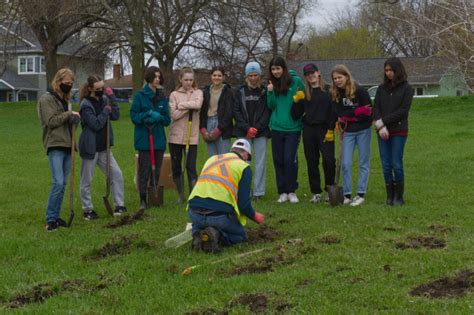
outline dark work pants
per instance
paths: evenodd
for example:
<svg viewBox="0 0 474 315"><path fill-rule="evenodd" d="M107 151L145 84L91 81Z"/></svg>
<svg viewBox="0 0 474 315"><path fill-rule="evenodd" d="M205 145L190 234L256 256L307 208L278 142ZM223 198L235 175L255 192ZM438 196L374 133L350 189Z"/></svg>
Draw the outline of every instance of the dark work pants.
<svg viewBox="0 0 474 315"><path fill-rule="evenodd" d="M275 169L278 194L295 192L298 187L297 177L298 173L298 161L297 152L301 131L291 132L271 131L273 161Z"/></svg>
<svg viewBox="0 0 474 315"><path fill-rule="evenodd" d="M179 178L182 174L182 161L185 151L186 145L176 144L169 143L169 147L171 159L172 175L174 179ZM197 156L197 145L189 145L189 147L187 155L186 168L188 179L188 181L196 180L197 178L196 164Z"/></svg>
<svg viewBox="0 0 474 315"><path fill-rule="evenodd" d="M325 135L327 131L326 127L320 125L312 126L304 125L303 130L303 138L304 152L307 163L307 167L311 192L314 194L318 194L322 193L319 166L320 153L322 155L323 163L323 167L325 178L325 187L329 185L333 185L335 180L335 148L334 141L330 142L324 142Z"/></svg>
<svg viewBox="0 0 474 315"><path fill-rule="evenodd" d="M146 195L147 191L148 182L150 179L150 183L153 184L152 177L151 178L152 172L152 167L150 151L148 150L146 151L139 151L138 166L138 174L139 192L141 196ZM158 186L160 171L163 159L164 151L162 150L154 150L155 160L155 175L156 185Z"/></svg>

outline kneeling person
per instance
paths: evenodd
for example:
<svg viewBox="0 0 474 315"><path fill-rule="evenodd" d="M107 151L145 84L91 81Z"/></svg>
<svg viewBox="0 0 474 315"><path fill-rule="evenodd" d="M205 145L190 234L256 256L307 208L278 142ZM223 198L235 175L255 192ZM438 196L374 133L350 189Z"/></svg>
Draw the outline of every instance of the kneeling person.
<svg viewBox="0 0 474 315"><path fill-rule="evenodd" d="M188 201L189 214L192 224L193 241L192 246L195 250L203 250L207 252L216 252L220 250L220 245L230 245L247 241L247 235L244 228L247 217L260 224L264 222L264 216L260 213L255 211L252 206L250 196L252 173L250 166L247 162L251 160L251 147L248 141L244 139L239 139L234 142L230 153L212 156L206 162Z"/></svg>

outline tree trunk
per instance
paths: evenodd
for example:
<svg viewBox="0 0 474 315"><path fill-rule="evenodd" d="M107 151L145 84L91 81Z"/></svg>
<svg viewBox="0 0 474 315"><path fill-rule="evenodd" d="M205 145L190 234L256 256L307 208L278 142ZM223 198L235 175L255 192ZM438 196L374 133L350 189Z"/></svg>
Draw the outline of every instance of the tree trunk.
<svg viewBox="0 0 474 315"><path fill-rule="evenodd" d="M132 71L133 89L133 93L141 89L143 85L144 63L144 53L143 30L143 23L138 23L133 26L134 34L132 38L131 45L131 61Z"/></svg>
<svg viewBox="0 0 474 315"><path fill-rule="evenodd" d="M167 56L166 61L162 62L160 62L160 69L162 72L165 79L165 83L164 84L165 90L168 95L175 89L175 82L174 78L173 67L174 59L168 59L168 57Z"/></svg>
<svg viewBox="0 0 474 315"><path fill-rule="evenodd" d="M51 88L51 83L58 69L57 60L57 48L55 44L51 41L47 41L43 43L41 43L42 46L45 59L46 74L47 86Z"/></svg>

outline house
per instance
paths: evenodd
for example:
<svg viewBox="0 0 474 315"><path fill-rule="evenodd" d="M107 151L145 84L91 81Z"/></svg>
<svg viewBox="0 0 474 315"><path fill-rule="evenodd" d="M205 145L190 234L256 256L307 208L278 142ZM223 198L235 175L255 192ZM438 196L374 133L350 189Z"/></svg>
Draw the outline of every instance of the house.
<svg viewBox="0 0 474 315"><path fill-rule="evenodd" d="M415 95L419 97L426 96L461 96L469 93L469 87L459 74L443 69L437 65L436 60L432 58L414 57L402 57L400 58L407 72L409 82L414 89ZM369 59L346 59L324 60L296 60L288 61L288 65L290 69L294 69L302 78L303 75L302 70L304 65L311 62L316 64L321 72L323 79L327 82L331 82L330 78L331 70L336 64L343 64L347 66L357 83L368 89L371 96L374 96L378 85L383 81L383 74L384 63L387 58L373 58Z"/></svg>
<svg viewBox="0 0 474 315"><path fill-rule="evenodd" d="M7 38L5 45L5 49L0 50L0 60L6 60L6 69L0 76L0 102L33 101L38 100L41 95L45 93L49 85L46 79L45 63L42 48L34 33L29 28L22 24L17 25L11 29L6 29L0 22L0 32L3 38ZM81 84L86 81L87 77L92 74L97 74L103 76L105 61L105 57L98 54L91 54L87 52L87 46L77 38L73 37L64 42L58 49L57 56L58 68L67 67L71 69L75 74L75 82L73 88L77 93ZM8 33L8 37L4 35Z"/></svg>

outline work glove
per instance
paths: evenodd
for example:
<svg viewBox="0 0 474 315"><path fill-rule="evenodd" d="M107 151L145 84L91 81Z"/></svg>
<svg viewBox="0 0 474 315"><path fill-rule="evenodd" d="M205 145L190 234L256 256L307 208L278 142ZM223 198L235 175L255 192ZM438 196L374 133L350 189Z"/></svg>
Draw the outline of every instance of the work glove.
<svg viewBox="0 0 474 315"><path fill-rule="evenodd" d="M304 99L305 97L305 93L303 91L299 90L298 90L293 97L293 101L296 103L300 102L299 101Z"/></svg>
<svg viewBox="0 0 474 315"><path fill-rule="evenodd" d="M150 110L149 112L149 116L157 123L161 121L161 116L158 112Z"/></svg>
<svg viewBox="0 0 474 315"><path fill-rule="evenodd" d="M263 224L265 219L264 215L258 212L255 212L254 221L258 223L259 224Z"/></svg>
<svg viewBox="0 0 474 315"><path fill-rule="evenodd" d="M149 117L145 119L145 124L148 125L152 125L156 122L155 121L153 118Z"/></svg>
<svg viewBox="0 0 474 315"><path fill-rule="evenodd" d="M384 128L384 124L382 120L383 119L379 119L375 121L375 124L376 130L380 130L383 126Z"/></svg>
<svg viewBox="0 0 474 315"><path fill-rule="evenodd" d="M105 106L103 111L107 114L110 114L112 111L112 107L109 105L107 105Z"/></svg>
<svg viewBox="0 0 474 315"><path fill-rule="evenodd" d="M214 141L218 139L222 134L222 133L219 128L214 128L209 134L209 140Z"/></svg>
<svg viewBox="0 0 474 315"><path fill-rule="evenodd" d="M329 129L329 131L328 129L325 135L324 142L334 142L334 130Z"/></svg>
<svg viewBox="0 0 474 315"><path fill-rule="evenodd" d="M104 94L110 99L114 97L114 94L112 88L108 87L104 89Z"/></svg>
<svg viewBox="0 0 474 315"><path fill-rule="evenodd" d="M68 122L73 125L78 124L81 120L80 115L78 114L73 113L69 116L69 120Z"/></svg>
<svg viewBox="0 0 474 315"><path fill-rule="evenodd" d="M258 132L258 130L256 128L252 127L250 127L247 132L247 133L246 137L249 138L255 138Z"/></svg>
<svg viewBox="0 0 474 315"><path fill-rule="evenodd" d="M372 108L368 105L364 106L358 106L355 110L355 116L358 117L363 115L364 116L371 116L372 112Z"/></svg>
<svg viewBox="0 0 474 315"><path fill-rule="evenodd" d="M389 138L389 134L388 130L385 126L381 128L378 132L378 133L382 140L388 140Z"/></svg>

